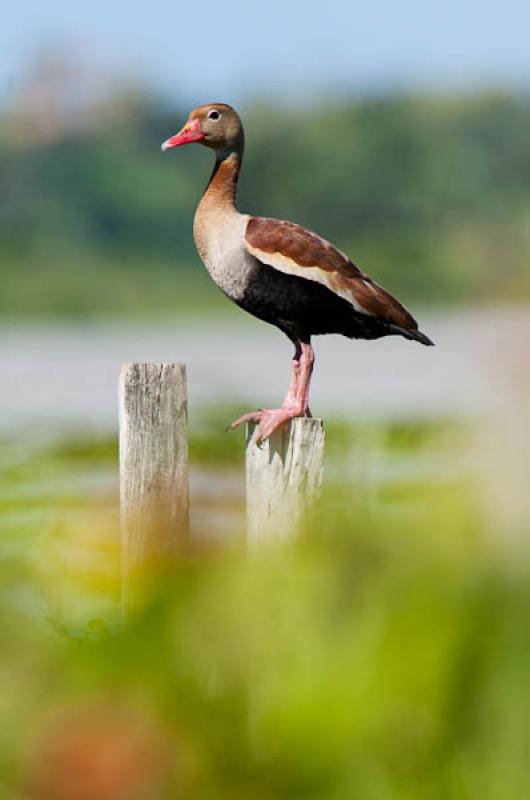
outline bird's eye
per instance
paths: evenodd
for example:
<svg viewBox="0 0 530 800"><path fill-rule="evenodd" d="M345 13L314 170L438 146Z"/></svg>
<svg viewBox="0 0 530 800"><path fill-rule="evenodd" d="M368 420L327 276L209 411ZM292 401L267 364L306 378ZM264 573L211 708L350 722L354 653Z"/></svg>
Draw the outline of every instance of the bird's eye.
<svg viewBox="0 0 530 800"><path fill-rule="evenodd" d="M215 109L213 109L209 111L207 115L208 119L212 120L213 121L217 121L220 119L221 115L219 111Z"/></svg>

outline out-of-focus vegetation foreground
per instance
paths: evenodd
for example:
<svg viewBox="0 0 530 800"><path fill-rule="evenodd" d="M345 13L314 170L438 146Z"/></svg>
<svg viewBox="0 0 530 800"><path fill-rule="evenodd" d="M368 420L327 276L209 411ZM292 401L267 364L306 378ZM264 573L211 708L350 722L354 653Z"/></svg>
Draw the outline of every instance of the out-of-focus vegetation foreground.
<svg viewBox="0 0 530 800"><path fill-rule="evenodd" d="M116 431L47 431L27 420L27 431L3 426L0 443L0 642L0 796L6 800L476 800L522 800L530 785L530 591L527 565L530 385L524 340L507 337L509 348L491 348L491 363L508 388L488 418L327 419L326 486L317 512L300 542L248 558L243 544L243 438L225 436L222 425L243 410L237 396L232 409L191 405L192 522L197 544L153 589L145 608L124 627L121 621ZM254 212L295 219L336 241L374 277L411 305L519 303L530 297L528 258L530 210L530 104L527 96L486 92L462 96L401 96L285 109L250 103L244 110L248 144L240 205ZM212 286L193 252L190 217L210 168L210 155L198 148L162 157L159 143L179 127L189 110L170 108L130 86L81 103L59 70L41 84L38 77L5 108L0 123L0 311L3 317L145 312L214 318L229 307Z"/></svg>

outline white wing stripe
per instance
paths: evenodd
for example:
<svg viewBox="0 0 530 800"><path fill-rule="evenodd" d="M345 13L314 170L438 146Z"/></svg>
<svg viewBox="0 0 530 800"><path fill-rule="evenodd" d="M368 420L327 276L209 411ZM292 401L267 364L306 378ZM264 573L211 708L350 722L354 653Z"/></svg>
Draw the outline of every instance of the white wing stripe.
<svg viewBox="0 0 530 800"><path fill-rule="evenodd" d="M269 253L251 246L247 240L246 245L249 252L261 262L285 274L294 275L298 277L319 283L350 303L356 311L370 316L374 316L374 314L362 306L355 298L352 293L335 287L330 280L330 273L323 270L318 265L310 266L300 266L292 259L280 253Z"/></svg>

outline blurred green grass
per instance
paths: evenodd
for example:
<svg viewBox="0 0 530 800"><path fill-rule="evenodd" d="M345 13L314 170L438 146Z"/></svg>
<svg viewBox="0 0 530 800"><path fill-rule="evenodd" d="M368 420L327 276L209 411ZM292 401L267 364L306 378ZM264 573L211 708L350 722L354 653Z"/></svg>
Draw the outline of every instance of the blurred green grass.
<svg viewBox="0 0 530 800"><path fill-rule="evenodd" d="M466 427L454 421L352 425L340 420L328 424L326 489L304 536L294 545L266 548L250 560L238 542L205 544L183 557L152 588L144 608L124 627L120 621L115 438L76 437L11 451L19 456L15 465L6 441L0 472L0 495L11 499L13 525L4 524L0 546L1 664L0 785L5 798L165 800L175 797L209 799L421 800L428 797L521 800L528 786L530 628L530 590L519 544L499 541L488 527L465 452ZM242 439L221 430L228 409L207 414L190 439L192 469L242 473Z"/></svg>

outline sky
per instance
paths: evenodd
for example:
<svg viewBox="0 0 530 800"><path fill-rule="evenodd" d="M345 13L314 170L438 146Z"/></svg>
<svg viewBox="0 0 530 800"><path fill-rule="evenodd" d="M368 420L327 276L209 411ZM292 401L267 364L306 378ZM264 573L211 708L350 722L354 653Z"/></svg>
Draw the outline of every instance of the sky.
<svg viewBox="0 0 530 800"><path fill-rule="evenodd" d="M364 93L399 88L466 88L478 85L530 87L530 2L526 0L435 0L272 0L257 2L206 0L160 0L144 4L121 0L92 0L88 4L66 0L21 0L3 4L0 31L0 97L9 93L24 77L37 52L62 47L105 69L151 85L170 98L197 103L216 99L231 102L252 98L302 102L315 94Z"/></svg>

